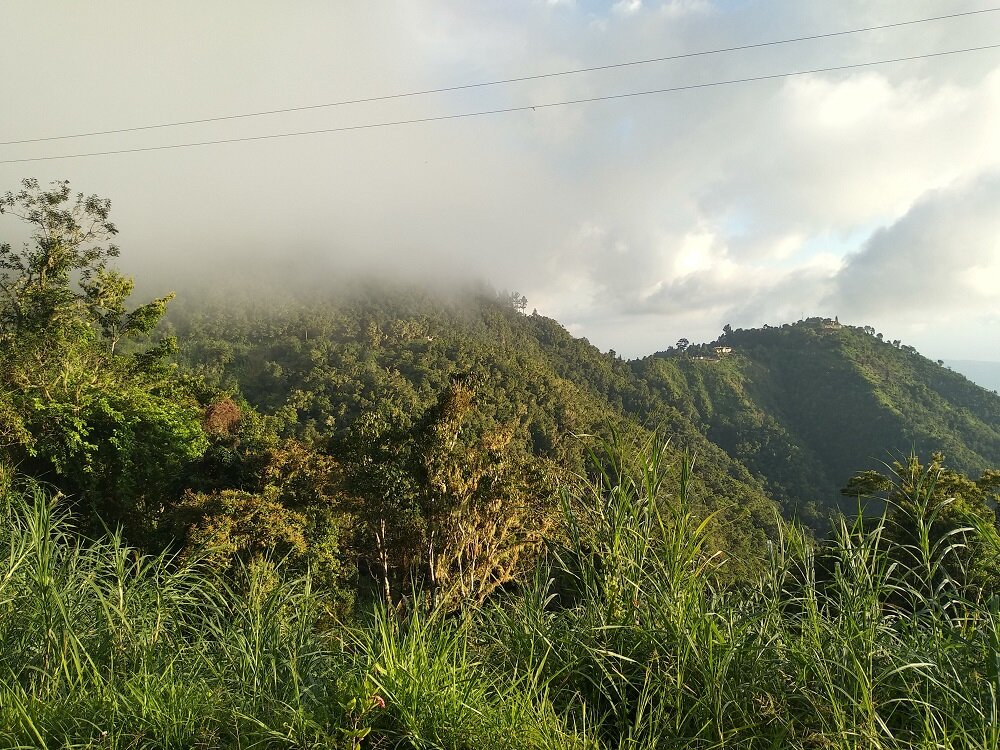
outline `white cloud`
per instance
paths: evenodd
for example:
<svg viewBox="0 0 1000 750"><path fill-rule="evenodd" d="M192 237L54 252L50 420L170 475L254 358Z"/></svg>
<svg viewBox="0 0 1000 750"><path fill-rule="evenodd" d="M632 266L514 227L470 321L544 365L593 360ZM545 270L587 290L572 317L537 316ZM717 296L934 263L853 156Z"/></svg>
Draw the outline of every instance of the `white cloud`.
<svg viewBox="0 0 1000 750"><path fill-rule="evenodd" d="M242 263L323 254L334 274L362 270L420 275L473 275L528 294L529 306L573 324L598 344L632 355L664 348L680 337L713 338L725 323L749 325L828 313L902 331L930 349L965 341L948 356L980 359L984 335L1000 353L994 287L1000 261L988 244L998 197L991 174L1000 173L1000 66L991 52L917 62L509 114L248 144L0 167L0 191L14 187L23 174L72 179L75 188L112 197L127 266L158 276L175 267L195 273L205 256L230 255ZM12 61L2 82L4 103L18 117L0 120L0 140L275 108L532 75L914 18L909 0L745 3L680 0L605 3L539 0L492 4L403 2L295 6L251 1L237 16L190 0L157 7L130 5L112 16L40 3L11 4L0 38ZM994 42L984 16L812 42L258 119L81 141L1 148L0 159L342 126L528 105L881 59ZM971 0L955 0L942 12L972 9Z"/></svg>
<svg viewBox="0 0 1000 750"><path fill-rule="evenodd" d="M673 269L675 278L682 278L698 272L711 271L716 264L712 250L716 238L712 233L705 231L690 233L684 237L674 257Z"/></svg>
<svg viewBox="0 0 1000 750"><path fill-rule="evenodd" d="M711 3L706 0L669 0L660 6L660 12L666 16L672 18L677 18L691 14L700 14L709 12L712 8Z"/></svg>
<svg viewBox="0 0 1000 750"><path fill-rule="evenodd" d="M643 4L643 0L618 0L613 6L612 10L617 13L629 15L639 12L642 8Z"/></svg>
<svg viewBox="0 0 1000 750"><path fill-rule="evenodd" d="M785 231L789 228L848 227L901 215L923 192L1000 164L1000 140L994 137L995 123L1000 120L1000 68L971 85L959 86L946 81L908 80L893 82L880 73L865 73L847 78L813 77L789 80L767 105L775 115L765 118L754 117L746 124L750 129L734 148L725 177L709 189L708 199L714 206L737 205L754 216L764 231Z"/></svg>
<svg viewBox="0 0 1000 750"><path fill-rule="evenodd" d="M985 315L1000 308L1000 214L995 210L1000 203L1000 172L948 189L929 192L896 222L875 233L860 252L847 258L845 266L836 277L836 287L831 297L857 314L886 314L915 324L938 315L950 316L957 311L964 315Z"/></svg>

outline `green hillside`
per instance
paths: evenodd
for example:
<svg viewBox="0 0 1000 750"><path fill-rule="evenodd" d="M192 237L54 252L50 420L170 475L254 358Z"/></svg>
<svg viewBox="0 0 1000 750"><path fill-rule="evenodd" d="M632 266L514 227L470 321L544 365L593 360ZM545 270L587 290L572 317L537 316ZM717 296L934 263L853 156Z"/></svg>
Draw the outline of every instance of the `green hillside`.
<svg viewBox="0 0 1000 750"><path fill-rule="evenodd" d="M834 507L851 512L857 503L838 492L855 472L881 468L902 455L944 452L950 465L975 476L1000 462L1000 398L905 346L882 341L869 331L815 318L785 327L729 331L711 345L697 345L627 362L569 334L557 321L535 314L525 315L517 298L480 290L453 297L414 288L373 286L344 296L311 299L309 306L289 302L258 307L248 303L201 310L180 306L172 315L186 367L206 377L215 387L238 392L266 413L286 413L297 436L334 445L348 439L358 421L392 411L404 431L413 427L457 375L475 382L475 416L468 428L478 435L508 427L523 454L546 464L545 475L582 473L586 443L575 436L602 433L609 424L637 438L657 429L670 436L673 447L697 454L706 508L721 497L729 515L742 507L756 529L769 527L766 494L778 500L785 512L821 528ZM717 355L715 345L732 349Z"/></svg>
<svg viewBox="0 0 1000 750"><path fill-rule="evenodd" d="M714 344L733 350L719 355L714 346L668 351L633 363L634 370L659 396L705 426L707 436L765 481L770 491L790 510L797 509L813 521L825 506L837 503L837 491L853 473L863 469L880 469L901 455L943 452L950 464L973 475L1000 463L1000 397L905 346L880 340L873 331L815 318L778 328L728 331Z"/></svg>
<svg viewBox="0 0 1000 750"><path fill-rule="evenodd" d="M761 483L673 405L651 396L627 362L602 353L584 340L573 338L555 321L520 310L516 298L483 290L447 297L414 288L373 286L334 298L311 297L309 304L233 305L197 309L180 301L170 316L171 331L179 337L182 368L202 379L206 390L238 394L263 413L282 418L285 433L351 465L379 465L412 449L441 399L458 382L468 389L471 401L455 434L468 452L481 451L483 443L503 438L505 454L516 457L523 497L550 512L557 510L556 487L586 474L586 454L611 428L630 442L646 442L655 430L669 439L668 458L676 465L685 450L697 457L694 497L704 513L722 512L714 526L718 544L744 563L756 557L767 530L774 528L775 507ZM400 464L399 470L419 484L421 469ZM377 434L362 432L378 424ZM370 485L372 476L357 479Z"/></svg>

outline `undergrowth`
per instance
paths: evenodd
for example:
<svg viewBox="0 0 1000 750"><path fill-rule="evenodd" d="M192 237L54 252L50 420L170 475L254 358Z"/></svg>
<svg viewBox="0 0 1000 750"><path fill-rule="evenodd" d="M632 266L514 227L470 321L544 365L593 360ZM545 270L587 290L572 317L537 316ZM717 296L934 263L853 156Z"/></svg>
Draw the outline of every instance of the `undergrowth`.
<svg viewBox="0 0 1000 750"><path fill-rule="evenodd" d="M677 748L992 748L1000 747L1000 602L963 582L960 552L970 543L998 545L996 529L973 524L936 536L931 475L908 478L908 542L899 542L890 517L840 521L831 540L819 545L794 525L786 525L767 551L765 568L755 578L735 583L721 574L728 562L707 547L711 519L695 517L689 501L691 462L667 468L661 447L649 444L636 459L613 443L592 458L600 470L586 497L564 497L564 529L527 586L477 606L455 611L427 609L416 594L405 610L380 607L353 623L336 623L308 577L284 578L279 563L263 561L224 579L196 559L141 555L113 532L96 541L78 538L58 499L29 483L0 482L0 748L577 748L581 750Z"/></svg>

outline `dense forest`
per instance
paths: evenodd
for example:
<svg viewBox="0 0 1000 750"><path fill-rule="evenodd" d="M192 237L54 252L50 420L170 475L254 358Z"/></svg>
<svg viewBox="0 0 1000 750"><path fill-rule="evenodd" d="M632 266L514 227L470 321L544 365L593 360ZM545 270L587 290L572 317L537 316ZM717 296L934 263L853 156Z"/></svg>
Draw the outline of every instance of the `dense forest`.
<svg viewBox="0 0 1000 750"><path fill-rule="evenodd" d="M117 270L110 201L29 180L0 200L2 218L24 221L32 235L23 247L0 244L0 741L10 747L995 747L1000 676L1000 543L996 516L1000 479L1000 397L874 330L816 317L775 328L723 330L714 342L677 345L632 362L573 337L556 321L528 311L524 296L473 285L448 291L369 280L344 288L242 290L132 302L133 281Z"/></svg>
<svg viewBox="0 0 1000 750"><path fill-rule="evenodd" d="M858 470L877 470L910 453L928 456L940 450L954 467L975 476L1000 464L1000 398L938 363L932 362L901 342L884 340L873 328L841 325L837 320L814 318L778 327L750 330L727 330L711 345L672 349L634 363L637 375L705 428L708 437L751 470L788 511L819 525L831 506L837 507L836 489ZM841 503L842 509L849 513L858 506Z"/></svg>

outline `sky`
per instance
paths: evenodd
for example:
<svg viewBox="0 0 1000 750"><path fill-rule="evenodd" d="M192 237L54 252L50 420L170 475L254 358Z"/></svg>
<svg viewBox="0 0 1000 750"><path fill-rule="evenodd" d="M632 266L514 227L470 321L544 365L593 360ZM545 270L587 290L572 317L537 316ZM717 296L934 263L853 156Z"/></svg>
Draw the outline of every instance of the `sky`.
<svg viewBox="0 0 1000 750"><path fill-rule="evenodd" d="M260 268L278 284L285 270L340 282L365 274L418 279L476 279L526 295L529 305L600 347L631 358L664 349L678 340L713 341L724 327L775 325L818 314L873 327L933 358L1000 361L1000 49L556 107L543 104L841 66L1000 43L1000 11L855 34L411 97L168 128L1 146L0 192L17 188L21 178L68 179L74 189L111 198L123 268L150 288L214 274L227 267ZM557 0L305 2L1 1L0 6L0 143L320 104L515 78L848 30L989 8L989 0ZM236 143L135 153L8 163L13 160L357 126L532 105L535 110ZM0 219L0 238L11 240L20 229Z"/></svg>

